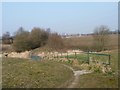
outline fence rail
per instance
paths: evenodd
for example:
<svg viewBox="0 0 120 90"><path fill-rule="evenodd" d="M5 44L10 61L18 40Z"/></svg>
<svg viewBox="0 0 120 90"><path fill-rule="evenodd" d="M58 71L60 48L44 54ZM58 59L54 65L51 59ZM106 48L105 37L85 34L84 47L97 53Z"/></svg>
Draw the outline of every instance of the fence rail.
<svg viewBox="0 0 120 90"><path fill-rule="evenodd" d="M109 54L100 53L90 52L65 52L67 53L59 52L54 52L56 53L52 53L53 58L59 58L63 59L61 58L72 59L77 59L77 60L85 62L89 64L90 62L90 57L94 57L95 58L99 60L97 61L101 61L98 59L102 58L103 60L102 59L104 65L105 64L110 65L110 63L111 55ZM107 62L108 63L105 62L106 60Z"/></svg>
<svg viewBox="0 0 120 90"><path fill-rule="evenodd" d="M93 53L89 52L91 53L87 52L88 56L88 62L90 59L89 55L91 54L91 55L104 56L108 58L108 63L105 64L111 65L110 64L111 55L109 54L97 53Z"/></svg>

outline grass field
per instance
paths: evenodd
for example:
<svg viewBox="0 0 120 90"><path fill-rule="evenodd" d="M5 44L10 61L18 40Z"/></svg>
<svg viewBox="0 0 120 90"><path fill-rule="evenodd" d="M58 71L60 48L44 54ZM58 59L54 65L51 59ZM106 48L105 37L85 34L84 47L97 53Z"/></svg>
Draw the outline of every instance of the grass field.
<svg viewBox="0 0 120 90"><path fill-rule="evenodd" d="M117 50L113 50L115 51L108 52L106 53L111 54L111 62L110 66L112 69L114 73L115 74L106 74L98 73L94 73L83 75L82 74L79 78L79 83L77 87L80 88L117 88L118 86L118 54Z"/></svg>
<svg viewBox="0 0 120 90"><path fill-rule="evenodd" d="M88 60L87 54L83 54L85 53L81 54L83 53L79 54L73 55L75 54L71 55L67 55L69 56L65 55L56 57L57 58L61 58L74 59L78 59L76 60L83 62L81 61L85 62L89 61Z"/></svg>
<svg viewBox="0 0 120 90"><path fill-rule="evenodd" d="M79 78L79 82L77 86L75 87L78 88L117 88L118 86L118 52L117 50L113 50L109 52L100 52L102 53L109 54L111 55L110 66L111 67L113 72L112 74L110 73L105 74L97 72L89 73L91 74L81 75ZM67 62L67 63L64 62L64 64L66 64L74 68L76 70L78 70L82 68L73 65ZM104 59L107 59L103 57L101 59L100 56L95 58L98 59L99 62L99 60L108 61ZM85 55L81 56L80 54L78 58L84 59ZM69 56L69 58L74 58L74 55L70 55L72 56Z"/></svg>
<svg viewBox="0 0 120 90"><path fill-rule="evenodd" d="M82 37L79 37L75 38L77 37L71 38L64 38L64 42L66 46L70 46L70 48L78 48L82 50L84 50L91 47L92 46L94 41L93 36L80 36ZM111 35L113 34L109 35L109 39L106 47L111 50L119 48L118 47L118 35L116 34Z"/></svg>
<svg viewBox="0 0 120 90"><path fill-rule="evenodd" d="M86 63L90 62L91 59L102 63L109 64L110 63L109 60L109 55L112 56L109 54L101 53L103 54L99 53L88 53L90 54L86 53L76 53L78 54L67 55L57 56L54 58L65 58L69 60L72 59L76 59L81 63ZM111 57L110 56L110 58L111 58Z"/></svg>
<svg viewBox="0 0 120 90"><path fill-rule="evenodd" d="M79 85L78 83L77 88L117 88L118 86L118 77L117 77L113 75L106 75L99 73L90 73L92 74L81 75L79 78Z"/></svg>
<svg viewBox="0 0 120 90"><path fill-rule="evenodd" d="M15 87L20 88L18 87L33 88L52 88L61 87L65 87L72 81L68 81L72 79L73 77L73 72L67 68L62 65L63 64L65 64L72 67L76 70L82 69L80 68L75 66L67 62L57 62L54 60L41 60L37 61L24 59L7 58L3 58L2 67L3 65L2 70L3 70L2 77L3 80L2 81L3 88L6 87L10 88ZM111 74L105 74L97 72L92 73L84 75L82 75L79 77L79 81L77 85L76 84L76 88L114 88L118 87L118 66L118 54L117 50L114 50L110 52L103 52L101 53L106 53L111 55L111 62L110 66L112 69L113 73Z"/></svg>
<svg viewBox="0 0 120 90"><path fill-rule="evenodd" d="M57 62L44 60L45 61L38 61L30 60L9 58L3 58L2 67L2 84L3 88L55 88L65 84L65 82L69 80L69 79L73 77L73 75L72 71L67 68L62 66L61 64Z"/></svg>

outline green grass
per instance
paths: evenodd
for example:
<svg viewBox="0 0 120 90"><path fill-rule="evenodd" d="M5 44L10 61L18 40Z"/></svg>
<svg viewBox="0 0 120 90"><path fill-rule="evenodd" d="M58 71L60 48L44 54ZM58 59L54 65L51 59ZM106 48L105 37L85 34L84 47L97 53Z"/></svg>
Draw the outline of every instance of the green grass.
<svg viewBox="0 0 120 90"><path fill-rule="evenodd" d="M91 58L99 62L105 63L108 64L109 62L109 57L108 56L100 55L95 55L89 54L90 55L88 56L89 55L85 53L81 54L72 55L64 56L59 56L59 58L63 58L72 59L76 59L81 63L88 63L88 57L89 57L89 60ZM57 58L57 57L56 56L56 58Z"/></svg>
<svg viewBox="0 0 120 90"><path fill-rule="evenodd" d="M110 52L100 52L103 53L109 54L111 55L111 59L110 62L111 62L110 67L111 67L113 72L112 74L110 73L105 74L97 72L89 73L91 74L81 75L79 78L79 82L77 86L75 87L80 88L117 88L118 86L118 78L117 74L118 70L118 54L117 50L114 50ZM99 56L91 55L89 56L93 57L99 61L105 62L108 61L108 57L104 56ZM63 62L63 63L68 65L72 67L76 70L80 70L81 68L77 66L75 66L72 64L65 62ZM79 55L80 58L83 59L84 59L84 56L86 55L81 56L83 55ZM73 58L75 57L72 56L68 56Z"/></svg>
<svg viewBox="0 0 120 90"><path fill-rule="evenodd" d="M73 65L73 64L66 62L57 62L54 60L52 61L51 59L50 61L46 60L35 61L33 60L9 58L3 58L2 66L3 71L2 76L3 81L2 83L3 87L9 87L7 88L13 87L17 87L17 88L21 87L30 88L43 88L47 87L50 88L62 86L67 87L65 86L64 86L68 80L70 80L71 76L73 79L73 75L72 71L67 68L62 66L62 64L64 64L68 65L72 67L76 70L79 70L80 68ZM110 73L106 74L99 73L95 72L90 74L82 75L79 78L79 82L77 86L75 87L82 88L114 88L118 87L118 78L117 74L118 70L118 54L117 50L114 50L110 52L100 52L103 53L110 54L111 56L111 62L110 66L112 69L113 73L111 75ZM85 55L80 54L82 55L77 56L79 57L79 60L83 60L85 56ZM103 58L98 57L94 57L97 59L102 60ZM70 58L74 58L71 54ZM105 57L104 59L106 59Z"/></svg>
<svg viewBox="0 0 120 90"><path fill-rule="evenodd" d="M79 61L83 62L87 62L88 60L87 54L76 54L76 56L74 55L63 56L59 56L59 58L64 58L73 59L77 59Z"/></svg>
<svg viewBox="0 0 120 90"><path fill-rule="evenodd" d="M111 75L110 76L98 73L90 73L92 74L81 75L79 78L79 85L78 83L77 88L117 88L118 86L118 77Z"/></svg>
<svg viewBox="0 0 120 90"><path fill-rule="evenodd" d="M118 69L118 54L117 50L113 50L115 51L108 52L107 54L111 54L111 62L110 67L111 67L113 72L115 73L113 74L108 74L110 73L106 74L98 73L94 73L83 75L82 74L79 78L79 83L77 87L80 88L117 88L118 86L118 73L117 75Z"/></svg>
<svg viewBox="0 0 120 90"><path fill-rule="evenodd" d="M2 84L3 88L22 88L20 87L25 88L54 88L58 87L62 85L64 85L64 83L72 77L73 77L73 75L72 71L65 67L60 64L60 63L52 61L45 60L39 61L21 59L9 58L3 58L2 67Z"/></svg>

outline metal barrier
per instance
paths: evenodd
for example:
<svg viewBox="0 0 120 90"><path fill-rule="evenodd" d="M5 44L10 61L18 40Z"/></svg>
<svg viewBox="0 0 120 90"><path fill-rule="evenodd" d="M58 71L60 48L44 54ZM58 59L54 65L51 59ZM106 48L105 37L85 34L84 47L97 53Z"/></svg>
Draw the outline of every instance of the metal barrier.
<svg viewBox="0 0 120 90"><path fill-rule="evenodd" d="M108 57L108 63L105 64L110 65L110 63L111 55L109 54L97 53L88 52L85 54L88 54L88 64L90 60L90 55L103 56Z"/></svg>
<svg viewBox="0 0 120 90"><path fill-rule="evenodd" d="M103 53L94 53L94 52L82 52L82 53L79 53L79 52L73 52L73 54L68 53L67 51L66 53L62 53L61 51L60 53L56 53L56 55L54 53L53 58L65 58L70 60L70 59L76 59L89 64L90 63L90 57L93 57L96 56L95 58L96 58L96 60L100 61L101 57L104 57L102 58L103 62L107 60L107 63L103 63L104 64L110 65L110 59L111 59L111 55L110 54L103 54ZM100 57L99 56L100 56ZM105 58L104 58L105 57Z"/></svg>

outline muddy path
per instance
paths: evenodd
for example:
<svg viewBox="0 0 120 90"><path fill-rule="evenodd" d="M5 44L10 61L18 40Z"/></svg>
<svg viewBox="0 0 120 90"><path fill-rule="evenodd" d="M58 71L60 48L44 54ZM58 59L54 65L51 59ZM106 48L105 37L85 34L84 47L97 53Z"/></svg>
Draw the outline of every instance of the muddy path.
<svg viewBox="0 0 120 90"><path fill-rule="evenodd" d="M73 71L74 75L74 77L73 81L69 84L67 88L76 88L77 84L79 83L79 79L80 75L91 73L93 73L91 71L83 70L78 70L76 71L71 67L67 65L62 65L68 68Z"/></svg>

